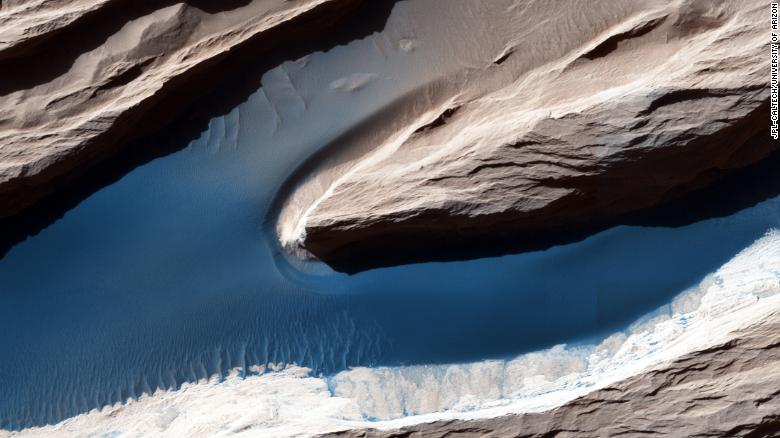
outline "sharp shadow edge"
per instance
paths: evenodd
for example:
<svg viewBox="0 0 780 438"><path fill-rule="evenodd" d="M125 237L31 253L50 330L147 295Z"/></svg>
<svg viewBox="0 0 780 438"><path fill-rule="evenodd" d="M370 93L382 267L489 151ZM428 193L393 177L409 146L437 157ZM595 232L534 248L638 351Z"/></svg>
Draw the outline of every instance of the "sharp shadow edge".
<svg viewBox="0 0 780 438"><path fill-rule="evenodd" d="M655 206L616 216L527 233L501 235L474 239L459 240L456 235L451 241L438 240L436 245L411 242L399 252L385 249L373 251L370 259L366 257L336 260L328 263L335 270L349 274L355 274L372 269L409 264L428 262L460 261L488 257L495 257L526 252L546 250L552 247L581 241L593 235L619 225L678 228L708 219L726 217L780 195L780 151L776 151L756 164L717 175L705 176L715 181L705 187L682 194L670 193L667 201Z"/></svg>
<svg viewBox="0 0 780 438"><path fill-rule="evenodd" d="M0 60L5 66L0 72L0 96L46 83L69 70L78 57L97 48L129 22L150 14L155 11L182 2L178 0L158 0L154 1L132 0L113 0L79 17L69 24L53 31L29 39L0 52ZM219 2L211 2L207 0L185 0L184 3L211 14L232 10L249 4L252 0L223 0ZM40 61L45 56L45 67Z"/></svg>
<svg viewBox="0 0 780 438"><path fill-rule="evenodd" d="M315 52L323 52L382 31L394 6L399 0L363 0L352 13L332 24L328 35L317 35L312 38L285 39L284 47L275 47L259 56L251 47L231 53L218 67L230 71L229 78L203 97L196 100L170 122L161 126L152 133L119 148L118 152L90 167L80 176L16 215L0 219L0 259L15 245L38 233L59 219L68 211L97 191L117 181L132 170L157 158L168 155L184 148L207 128L210 120L227 114L260 88L263 74L286 61L294 60ZM160 105L145 116L145 120L155 120L158 116L165 119L165 105ZM189 0L193 4L207 3L204 0ZM239 0L228 2L234 6Z"/></svg>

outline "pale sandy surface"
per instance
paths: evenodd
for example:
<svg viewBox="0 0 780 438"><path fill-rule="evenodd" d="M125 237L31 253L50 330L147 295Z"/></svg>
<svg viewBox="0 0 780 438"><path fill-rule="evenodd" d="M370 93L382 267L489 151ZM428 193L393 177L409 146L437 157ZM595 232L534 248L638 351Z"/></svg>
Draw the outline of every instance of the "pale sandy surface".
<svg viewBox="0 0 780 438"><path fill-rule="evenodd" d="M594 436L587 428L613 415L623 415L627 420L610 423L611 431L642 426L644 420L658 420L659 431L708 426L725 428L730 424L756 424L777 405L776 393L764 401L766 409L751 409L752 402L777 391L776 374L780 353L776 350L780 309L780 233L772 231L661 309L636 322L628 331L617 333L596 344L573 347L563 345L506 360L430 366L361 368L345 371L327 379L308 376L305 369L295 367L241 379L233 375L220 383L215 379L187 385L179 391L160 391L131 402L80 415L51 426L27 429L13 435L0 432L0 436L171 436L307 436L336 430L374 428L385 430L437 420L495 418L491 421L473 424L473 428L499 429L493 436L516 436L515 427L538 430L573 417L564 414L553 423L544 418L524 424L504 414L546 411L592 392L597 402L573 402L574 410L596 412L594 423L578 423L582 433L574 436ZM653 391L653 385L668 389L676 416L654 418L651 413L660 405L643 393ZM631 410L644 415L632 420L629 412L615 412L598 389L606 387L617 388L606 393L632 400ZM715 355L725 366L708 368L715 360L707 349L731 342L735 352ZM738 412L742 413L708 422L709 412ZM677 377L664 386L665 380L653 377L667 373ZM469 430L470 423L456 423L454 428ZM442 436L448 429L440 427L431 436ZM427 413L404 417L406 410Z"/></svg>
<svg viewBox="0 0 780 438"><path fill-rule="evenodd" d="M472 239L513 231L520 232L608 216L652 205L675 194L707 183L721 171L757 161L776 148L766 134L766 32L767 7L759 0L719 1L669 0L638 2L610 1L589 2L586 9L577 1L541 1L449 2L446 12L438 14L438 1L420 0L395 8L413 51L424 51L427 56L404 61L428 80L367 124L343 139L308 172L298 178L277 226L281 242L293 250L304 249L327 261L363 257L388 245L401 252L407 243L435 244L458 238Z"/></svg>

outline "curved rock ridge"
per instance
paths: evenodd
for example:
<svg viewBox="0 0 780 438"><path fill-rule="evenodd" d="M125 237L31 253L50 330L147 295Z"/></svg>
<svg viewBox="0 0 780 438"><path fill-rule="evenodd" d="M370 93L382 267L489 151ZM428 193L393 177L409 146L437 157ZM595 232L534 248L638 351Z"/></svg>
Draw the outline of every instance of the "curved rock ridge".
<svg viewBox="0 0 780 438"><path fill-rule="evenodd" d="M279 217L278 232L282 245L295 251L308 252L338 268L390 252L412 257L422 249L529 235L541 230L606 218L648 207L705 185L727 171L761 160L778 147L769 140L766 41L766 3L758 0L718 1L700 0L635 2L606 1L585 10L567 2L522 2L477 12L481 19L512 24L504 27L496 25L495 39L503 39L499 52L486 50L453 75L451 83L437 79L431 89L420 89L408 108L396 111L405 123L391 134L369 145L353 139L342 147L367 150L345 161L330 157L291 194ZM458 53L458 42L453 42L453 54L473 51L466 42Z"/></svg>
<svg viewBox="0 0 780 438"><path fill-rule="evenodd" d="M709 348L687 354L669 364L586 395L548 412L506 416L489 419L468 421L456 420L417 425L393 431L351 430L324 435L328 437L381 438L390 437L427 438L456 436L461 437L615 437L677 436L682 437L771 437L780 435L780 388L777 383L777 371L780 367L780 314L774 313L764 320L735 334L732 340Z"/></svg>
<svg viewBox="0 0 780 438"><path fill-rule="evenodd" d="M230 434L251 437L309 436L340 431L349 436L600 436L777 436L777 396L778 326L780 322L780 231L773 227L716 270L660 308L640 318L626 330L617 331L592 344L559 345L505 359L469 362L349 368L334 375L316 375L297 365L241 366L172 388L86 412L54 424L14 431L0 430L0 437L164 436L170 437ZM777 212L777 198L751 214L765 217Z"/></svg>
<svg viewBox="0 0 780 438"><path fill-rule="evenodd" d="M84 169L111 155L130 140L159 128L194 100L212 90L233 71L222 62L234 55L261 57L274 47L320 36L358 6L362 0L231 0L217 3L200 0L145 2L130 0L42 0L28 1L10 0L0 5L0 217L9 216L32 204L65 181L76 178Z"/></svg>
<svg viewBox="0 0 780 438"><path fill-rule="evenodd" d="M6 1L0 5L0 59L6 58L16 53L21 53L20 48L33 45L92 13L99 10L111 0L86 1L53 1L49 0L17 1Z"/></svg>

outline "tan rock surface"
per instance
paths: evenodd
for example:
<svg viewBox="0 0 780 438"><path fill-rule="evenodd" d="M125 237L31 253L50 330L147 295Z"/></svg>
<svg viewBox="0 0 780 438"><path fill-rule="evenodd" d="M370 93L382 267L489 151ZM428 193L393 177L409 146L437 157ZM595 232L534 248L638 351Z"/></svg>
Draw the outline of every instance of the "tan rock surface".
<svg viewBox="0 0 780 438"><path fill-rule="evenodd" d="M653 436L676 437L774 437L780 434L780 384L777 379L777 371L780 367L780 315L775 313L765 320L735 334L733 340L708 349L690 353L667 365L625 380L577 399L545 413L504 416L487 420L448 421L417 425L394 431L360 430L346 431L325 435L329 437L381 438L388 437L428 438L441 437L558 437L640 437Z"/></svg>
<svg viewBox="0 0 780 438"><path fill-rule="evenodd" d="M768 137L767 36L768 8L759 0L714 1L690 0L626 2L601 1L587 8L576 7L576 2L522 2L499 12L516 18L516 29L531 29L507 42L499 53L488 53L482 66L470 66L407 99L412 102L393 111L406 115L406 122L387 137L373 143L358 141L343 147L364 150L332 165L326 163L292 193L279 219L281 243L294 251L301 248L334 265L386 252L414 253L420 248L520 234L614 215L646 207L706 184L725 171L758 161L777 148Z"/></svg>
<svg viewBox="0 0 780 438"><path fill-rule="evenodd" d="M99 10L112 0L82 1L68 1L36 0L32 1L16 0L14 1L5 1L0 8L0 59L6 58L12 53L18 53L20 47L33 44L54 34L58 31L84 17Z"/></svg>
<svg viewBox="0 0 780 438"><path fill-rule="evenodd" d="M315 35L331 26L336 18L352 11L360 0L255 0L216 2L158 2L37 0L4 2L0 11L0 218L15 213L34 202L63 182L77 177L83 169L112 154L130 139L158 128L191 101L225 79L228 70L218 67L220 61L240 48L252 47L252 56L261 56L273 46L290 43L285 38ZM276 31L285 25L284 33Z"/></svg>

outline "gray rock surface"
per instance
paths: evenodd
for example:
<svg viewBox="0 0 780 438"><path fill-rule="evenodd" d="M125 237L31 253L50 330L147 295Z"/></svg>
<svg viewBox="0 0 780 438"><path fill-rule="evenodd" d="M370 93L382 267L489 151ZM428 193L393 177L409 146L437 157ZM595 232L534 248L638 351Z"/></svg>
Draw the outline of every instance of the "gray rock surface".
<svg viewBox="0 0 780 438"><path fill-rule="evenodd" d="M129 0L44 0L24 1L12 0L0 3L0 218L16 213L65 183L78 177L85 169L114 154L130 140L160 128L184 108L236 72L223 62L230 57L242 56L261 57L280 45L290 46L304 39L320 39L340 18L354 11L360 0L231 0L212 2L199 0L146 2Z"/></svg>
<svg viewBox="0 0 780 438"><path fill-rule="evenodd" d="M391 252L412 255L423 248L501 238L605 218L648 207L707 184L725 172L759 161L778 147L769 140L766 42L768 9L761 0L714 1L708 0L653 1L631 4L631 11L623 1L602 0L592 7L534 7L536 2L523 2L499 12L504 15L516 14L525 23L545 23L537 30L545 39L519 38L507 41L502 52L462 71L458 80L440 81L431 89L422 90L395 112L408 114L425 105L428 110L413 118L387 138L368 145L348 161L315 171L322 175L300 185L280 217L280 239L287 248L302 249L334 265Z"/></svg>
<svg viewBox="0 0 780 438"><path fill-rule="evenodd" d="M551 411L535 414L512 415L483 420L464 421L460 420L421 424L394 431L350 430L324 435L328 437L410 437L526 437L530 438L601 437L774 437L780 435L780 314L775 313L768 318L735 334L732 340L708 349L689 353L672 362L574 400Z"/></svg>

